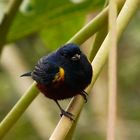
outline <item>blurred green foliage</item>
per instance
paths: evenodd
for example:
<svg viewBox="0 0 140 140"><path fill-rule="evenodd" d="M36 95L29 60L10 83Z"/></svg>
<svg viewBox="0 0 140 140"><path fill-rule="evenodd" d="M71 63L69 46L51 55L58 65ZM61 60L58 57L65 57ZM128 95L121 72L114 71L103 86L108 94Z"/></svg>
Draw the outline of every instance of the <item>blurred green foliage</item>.
<svg viewBox="0 0 140 140"><path fill-rule="evenodd" d="M76 23L74 20L75 16L83 17L84 15L90 11L96 10L98 8L102 5L104 1L102 0L93 0L95 1L90 0L86 0L78 4L75 4L69 0L65 0L57 1L48 0L47 2L44 0L31 0L31 2L24 6L26 7L30 6L31 7L29 11L28 9L24 12L18 12L10 31L7 40L9 42L14 41L18 39L38 31L43 30L48 27L60 24L68 20L70 21L72 20L76 25ZM68 31L69 30L65 31L68 32Z"/></svg>

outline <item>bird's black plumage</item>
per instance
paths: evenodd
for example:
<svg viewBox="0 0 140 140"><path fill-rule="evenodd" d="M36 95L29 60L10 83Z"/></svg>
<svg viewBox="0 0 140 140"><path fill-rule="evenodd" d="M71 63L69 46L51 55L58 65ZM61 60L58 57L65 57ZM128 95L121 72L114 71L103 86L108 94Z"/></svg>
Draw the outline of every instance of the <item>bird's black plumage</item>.
<svg viewBox="0 0 140 140"><path fill-rule="evenodd" d="M87 58L81 51L78 46L78 45L71 43L70 43L63 46L54 52L48 55L41 58L36 65L33 71L22 75L23 76L31 76L33 80L37 81L37 86L42 93L47 97L52 99L55 100L61 110L62 113L70 118L69 113L64 111L60 106L57 101L58 100L70 98L79 94L83 95L84 93L84 89L90 84L92 77L92 68L90 63Z"/></svg>

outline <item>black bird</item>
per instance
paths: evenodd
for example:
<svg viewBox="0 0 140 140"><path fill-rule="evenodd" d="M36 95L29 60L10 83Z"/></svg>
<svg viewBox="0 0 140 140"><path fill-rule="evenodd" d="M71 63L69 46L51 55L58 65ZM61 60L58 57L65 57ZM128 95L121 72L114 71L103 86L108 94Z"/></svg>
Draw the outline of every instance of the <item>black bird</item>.
<svg viewBox="0 0 140 140"><path fill-rule="evenodd" d="M86 101L86 92L83 90L91 83L92 75L92 67L86 56L80 50L78 45L71 43L70 43L61 47L57 50L48 55L41 58L36 65L33 71L21 75L21 77L26 76L31 76L33 80L37 81L37 86L40 91L47 97L54 100L60 109L61 111L61 115L64 115L71 119L72 119L73 115L70 113L63 110L59 104L58 101L59 100L70 98L76 96L77 94L81 94L84 98Z"/></svg>

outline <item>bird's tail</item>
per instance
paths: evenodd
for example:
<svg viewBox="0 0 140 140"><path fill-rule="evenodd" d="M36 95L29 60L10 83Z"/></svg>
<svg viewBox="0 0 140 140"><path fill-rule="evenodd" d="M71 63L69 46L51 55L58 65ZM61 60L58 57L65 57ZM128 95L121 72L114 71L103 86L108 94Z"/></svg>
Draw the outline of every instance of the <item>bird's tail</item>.
<svg viewBox="0 0 140 140"><path fill-rule="evenodd" d="M28 72L23 74L19 77L30 76L31 76L31 73L33 72Z"/></svg>

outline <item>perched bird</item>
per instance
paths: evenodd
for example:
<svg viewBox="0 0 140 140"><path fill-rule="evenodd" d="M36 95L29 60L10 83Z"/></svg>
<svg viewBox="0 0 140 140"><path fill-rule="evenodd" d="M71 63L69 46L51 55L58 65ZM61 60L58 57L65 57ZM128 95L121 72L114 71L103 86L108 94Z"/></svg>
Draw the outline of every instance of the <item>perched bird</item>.
<svg viewBox="0 0 140 140"><path fill-rule="evenodd" d="M86 101L86 92L83 90L90 84L92 77L92 68L90 63L87 58L81 51L78 45L71 43L70 43L61 47L57 50L48 55L41 58L36 65L33 71L21 75L21 77L26 76L31 76L33 80L37 81L37 86L40 91L47 97L54 100L60 109L61 111L61 115L64 115L71 119L72 119L73 115L70 113L62 109L63 108L59 105L58 100L60 100L70 98L76 96L77 94L81 94L84 98Z"/></svg>

